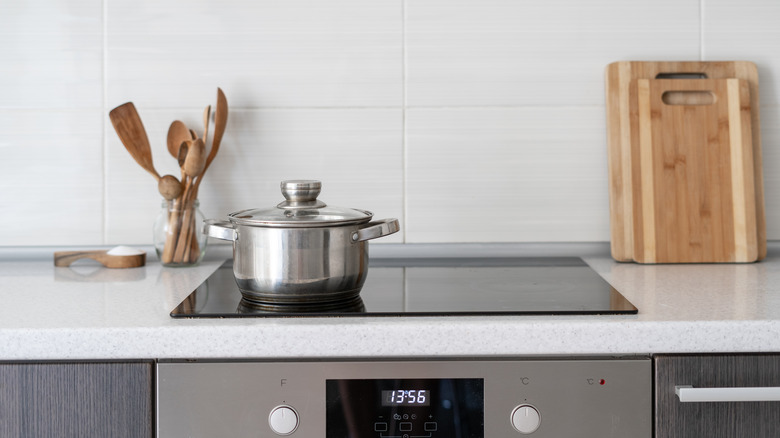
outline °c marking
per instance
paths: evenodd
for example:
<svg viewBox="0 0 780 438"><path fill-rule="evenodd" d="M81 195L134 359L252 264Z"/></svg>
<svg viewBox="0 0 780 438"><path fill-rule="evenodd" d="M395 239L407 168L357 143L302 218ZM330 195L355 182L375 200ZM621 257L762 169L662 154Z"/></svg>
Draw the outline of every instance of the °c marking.
<svg viewBox="0 0 780 438"><path fill-rule="evenodd" d="M530 378L526 377L522 377L519 379L523 386L524 385L529 385L530 383Z"/></svg>

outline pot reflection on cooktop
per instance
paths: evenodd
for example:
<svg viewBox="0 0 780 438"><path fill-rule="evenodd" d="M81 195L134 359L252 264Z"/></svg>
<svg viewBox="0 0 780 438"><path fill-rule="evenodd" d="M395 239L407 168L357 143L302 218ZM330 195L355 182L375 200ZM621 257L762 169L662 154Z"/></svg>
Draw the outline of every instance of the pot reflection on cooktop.
<svg viewBox="0 0 780 438"><path fill-rule="evenodd" d="M609 314L636 314L638 309L604 280L580 258L566 257L544 258L452 258L430 259L371 259L367 279L359 297L342 302L313 305L279 305L253 302L243 299L233 277L231 261L226 262L171 312L171 317L204 317L208 318L247 317L408 316L504 315Z"/></svg>

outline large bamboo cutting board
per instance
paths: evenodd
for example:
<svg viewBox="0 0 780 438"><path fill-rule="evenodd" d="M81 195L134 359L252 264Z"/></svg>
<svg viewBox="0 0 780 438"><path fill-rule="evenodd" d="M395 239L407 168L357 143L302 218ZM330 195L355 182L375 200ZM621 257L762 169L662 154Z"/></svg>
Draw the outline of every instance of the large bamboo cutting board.
<svg viewBox="0 0 780 438"><path fill-rule="evenodd" d="M751 121L750 89L747 82L737 79L639 79L632 82L629 95L631 121L634 259L641 263L743 262L756 261L758 257Z"/></svg>
<svg viewBox="0 0 780 438"><path fill-rule="evenodd" d="M633 198L631 163L631 127L629 109L629 95L632 81L639 79L656 79L659 75L682 74L691 74L700 75L710 79L727 78L739 78L747 81L750 91L752 142L753 150L757 240L758 244L758 258L763 259L766 254L766 228L764 210L764 197L759 116L758 74L754 63L741 61L699 62L672 62L623 61L610 64L606 70L606 96L610 210L611 245L612 257L619 261L634 261Z"/></svg>

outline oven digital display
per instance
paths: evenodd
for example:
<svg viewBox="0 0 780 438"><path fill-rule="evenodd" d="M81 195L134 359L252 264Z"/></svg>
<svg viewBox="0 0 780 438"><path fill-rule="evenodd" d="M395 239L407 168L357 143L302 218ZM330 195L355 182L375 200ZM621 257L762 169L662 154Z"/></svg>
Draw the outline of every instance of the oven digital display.
<svg viewBox="0 0 780 438"><path fill-rule="evenodd" d="M343 379L326 381L326 438L357 438L379 436L406 436L484 438L484 379L453 379Z"/></svg>
<svg viewBox="0 0 780 438"><path fill-rule="evenodd" d="M397 389L395 390L385 390L381 392L382 406L430 406L430 390L424 389Z"/></svg>

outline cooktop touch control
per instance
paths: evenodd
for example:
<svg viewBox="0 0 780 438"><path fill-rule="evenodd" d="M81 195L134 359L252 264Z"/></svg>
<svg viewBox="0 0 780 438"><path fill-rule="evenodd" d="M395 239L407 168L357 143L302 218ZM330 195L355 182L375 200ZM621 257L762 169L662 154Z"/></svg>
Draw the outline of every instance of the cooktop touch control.
<svg viewBox="0 0 780 438"><path fill-rule="evenodd" d="M652 379L650 358L577 359L470 359L353 361L349 360L256 362L160 361L157 366L158 437L258 437L285 436L307 438L443 438L530 437L535 438L629 436L633 438L652 438Z"/></svg>

